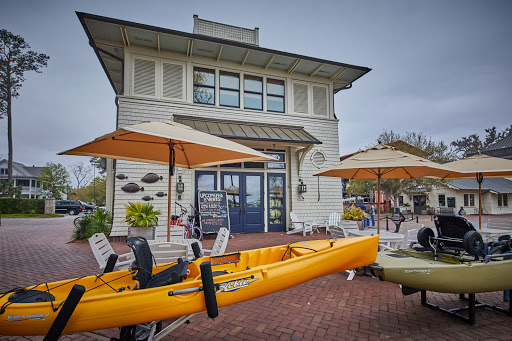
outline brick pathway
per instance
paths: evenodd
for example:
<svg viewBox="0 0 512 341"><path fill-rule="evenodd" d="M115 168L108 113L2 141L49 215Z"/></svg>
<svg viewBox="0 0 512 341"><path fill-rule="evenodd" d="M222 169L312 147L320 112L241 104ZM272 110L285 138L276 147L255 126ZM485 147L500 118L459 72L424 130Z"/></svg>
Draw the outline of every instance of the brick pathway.
<svg viewBox="0 0 512 341"><path fill-rule="evenodd" d="M385 339L392 340L512 340L512 319L501 314L485 309L477 310L477 325L472 327L451 317L421 306L419 294L404 297L397 285L366 277L357 277L352 281L346 281L346 273L340 273L310 281L289 289L243 303L221 308L219 316L214 320L208 319L206 314L200 314L168 336L164 340L187 340L191 338L201 340L375 340ZM71 238L73 217L43 219L3 219L0 228L0 290L20 286L98 273L99 269L87 242L69 242ZM288 243L299 240L324 238L326 234L317 234L313 236L289 235L278 233L239 235L229 241L228 251L248 249ZM460 303L456 295L429 293L429 299L441 305L451 307ZM483 301L503 306L501 293L488 293L477 296ZM0 340L42 340L42 337L10 337L0 336ZM126 252L129 248L123 243L111 243L117 252ZM86 340L90 339L80 335L63 336L60 340ZM213 238L203 241L204 248L212 247ZM430 217L423 217L421 223L429 226ZM113 329L105 332L110 336L117 336L117 331Z"/></svg>

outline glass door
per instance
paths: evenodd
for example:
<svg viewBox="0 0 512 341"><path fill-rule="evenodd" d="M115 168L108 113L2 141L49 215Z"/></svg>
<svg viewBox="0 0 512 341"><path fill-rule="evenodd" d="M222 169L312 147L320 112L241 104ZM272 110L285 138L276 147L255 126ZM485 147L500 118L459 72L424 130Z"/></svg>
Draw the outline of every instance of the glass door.
<svg viewBox="0 0 512 341"><path fill-rule="evenodd" d="M221 188L227 192L231 233L247 233L264 232L263 205L263 173L226 172L221 172Z"/></svg>
<svg viewBox="0 0 512 341"><path fill-rule="evenodd" d="M277 232L286 231L286 207L284 189L285 191L285 174L272 174L267 174L268 201L268 219L269 225L268 232Z"/></svg>

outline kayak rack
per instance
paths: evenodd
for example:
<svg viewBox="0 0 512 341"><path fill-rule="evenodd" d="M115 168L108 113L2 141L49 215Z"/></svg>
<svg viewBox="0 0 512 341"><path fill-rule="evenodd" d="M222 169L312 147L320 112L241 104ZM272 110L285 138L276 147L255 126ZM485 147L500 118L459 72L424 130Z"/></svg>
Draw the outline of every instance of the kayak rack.
<svg viewBox="0 0 512 341"><path fill-rule="evenodd" d="M475 325L476 308L487 308L504 314L512 317L512 299L509 299L509 305L508 309L506 309L478 301L475 293L470 293L467 298L464 294L459 294L459 298L468 302L467 306L457 308L447 309L434 304L427 301L426 290L421 290L421 304L426 307L446 313L447 313L472 325ZM459 314L463 311L467 311L468 315L467 317L461 314Z"/></svg>

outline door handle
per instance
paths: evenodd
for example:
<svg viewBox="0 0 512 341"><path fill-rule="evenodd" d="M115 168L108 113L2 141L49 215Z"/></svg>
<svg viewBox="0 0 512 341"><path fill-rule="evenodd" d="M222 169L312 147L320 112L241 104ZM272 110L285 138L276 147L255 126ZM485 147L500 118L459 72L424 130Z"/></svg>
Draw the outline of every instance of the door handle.
<svg viewBox="0 0 512 341"><path fill-rule="evenodd" d="M243 214L246 214L247 210L247 205L245 202L244 205Z"/></svg>

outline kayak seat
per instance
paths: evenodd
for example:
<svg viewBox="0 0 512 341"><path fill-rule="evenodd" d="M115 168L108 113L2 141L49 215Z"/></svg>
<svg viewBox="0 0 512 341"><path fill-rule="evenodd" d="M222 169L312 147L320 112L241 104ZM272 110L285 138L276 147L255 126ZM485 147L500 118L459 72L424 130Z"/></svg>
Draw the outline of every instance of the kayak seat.
<svg viewBox="0 0 512 341"><path fill-rule="evenodd" d="M180 258L178 259L178 263L156 274L153 274L153 256L149 245L147 241L144 237L128 237L127 242L128 246L132 249L135 256L135 260L132 266L132 270L138 270L134 277L139 283L139 289L152 288L181 282L187 275L189 261L184 261Z"/></svg>
<svg viewBox="0 0 512 341"><path fill-rule="evenodd" d="M458 215L443 214L439 214L434 217L434 222L438 233L438 237L444 237L456 239L463 240L465 234L469 231L476 231L474 227L470 221L466 218ZM462 244L458 242L443 241L444 246L455 248L461 248Z"/></svg>
<svg viewBox="0 0 512 341"><path fill-rule="evenodd" d="M142 289L146 288L152 277L153 269L153 256L151 250L147 241L144 237L137 236L135 237L130 237L126 240L128 245L132 250L135 256L135 260L132 265L132 270L136 270L137 272L134 277L139 283L139 288Z"/></svg>
<svg viewBox="0 0 512 341"><path fill-rule="evenodd" d="M187 272L189 263L188 261L184 261L179 257L178 263L164 270L159 273L154 275L151 279L146 288L151 288L163 286L173 284L179 283L183 281L183 279L187 277Z"/></svg>

